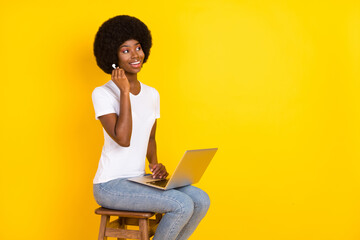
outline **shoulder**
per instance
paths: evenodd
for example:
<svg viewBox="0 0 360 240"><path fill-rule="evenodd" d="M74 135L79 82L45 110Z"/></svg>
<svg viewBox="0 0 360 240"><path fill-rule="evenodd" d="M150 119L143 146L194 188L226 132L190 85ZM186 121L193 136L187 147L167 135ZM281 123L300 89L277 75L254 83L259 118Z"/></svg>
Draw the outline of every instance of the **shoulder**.
<svg viewBox="0 0 360 240"><path fill-rule="evenodd" d="M115 96L119 93L116 92L119 91L116 87L116 86L111 80L101 86L96 87L93 91L92 94L92 98L102 97L106 97Z"/></svg>

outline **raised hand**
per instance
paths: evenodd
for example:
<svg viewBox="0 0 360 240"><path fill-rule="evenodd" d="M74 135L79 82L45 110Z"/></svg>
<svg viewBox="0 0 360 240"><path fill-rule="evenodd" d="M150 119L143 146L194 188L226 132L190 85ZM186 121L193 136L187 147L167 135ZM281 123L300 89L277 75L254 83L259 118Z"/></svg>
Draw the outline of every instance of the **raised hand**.
<svg viewBox="0 0 360 240"><path fill-rule="evenodd" d="M122 93L129 93L130 91L130 84L125 74L125 71L121 68L118 67L112 71L112 75L111 80L115 83Z"/></svg>

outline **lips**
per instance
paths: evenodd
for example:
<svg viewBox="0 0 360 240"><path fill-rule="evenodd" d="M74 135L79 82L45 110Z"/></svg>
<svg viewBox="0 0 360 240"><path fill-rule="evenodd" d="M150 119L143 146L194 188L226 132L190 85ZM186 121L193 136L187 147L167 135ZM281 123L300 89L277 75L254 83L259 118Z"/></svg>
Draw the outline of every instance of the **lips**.
<svg viewBox="0 0 360 240"><path fill-rule="evenodd" d="M141 65L141 61L137 61L129 64L131 65L131 66L135 68L139 68Z"/></svg>

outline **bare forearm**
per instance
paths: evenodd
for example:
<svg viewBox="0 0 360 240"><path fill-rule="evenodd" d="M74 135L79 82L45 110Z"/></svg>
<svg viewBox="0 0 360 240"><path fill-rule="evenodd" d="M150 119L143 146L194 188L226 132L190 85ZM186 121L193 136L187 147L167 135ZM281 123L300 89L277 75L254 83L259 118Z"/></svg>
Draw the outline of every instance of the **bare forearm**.
<svg viewBox="0 0 360 240"><path fill-rule="evenodd" d="M147 156L148 161L150 165L153 165L158 163L157 154L157 149L156 142L155 138L150 138L148 145Z"/></svg>
<svg viewBox="0 0 360 240"><path fill-rule="evenodd" d="M118 140L120 145L125 146L129 146L130 144L131 135L132 131L132 119L131 108L129 92L121 92L120 97L120 112L115 125L115 136Z"/></svg>
<svg viewBox="0 0 360 240"><path fill-rule="evenodd" d="M153 178L165 178L169 175L168 174L164 165L160 163L158 163L157 154L157 147L156 143L155 136L157 122L155 119L155 122L151 131L148 145L147 154L147 158L149 162L149 166L150 170L152 173Z"/></svg>

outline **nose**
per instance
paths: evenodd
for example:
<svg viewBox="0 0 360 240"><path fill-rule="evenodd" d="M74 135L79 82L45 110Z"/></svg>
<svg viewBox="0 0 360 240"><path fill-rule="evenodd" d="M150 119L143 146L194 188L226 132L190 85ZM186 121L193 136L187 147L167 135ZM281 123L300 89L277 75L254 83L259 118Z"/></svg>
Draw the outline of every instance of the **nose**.
<svg viewBox="0 0 360 240"><path fill-rule="evenodd" d="M135 50L136 51L132 51L132 56L130 56L134 59L138 59L139 57L139 53Z"/></svg>

